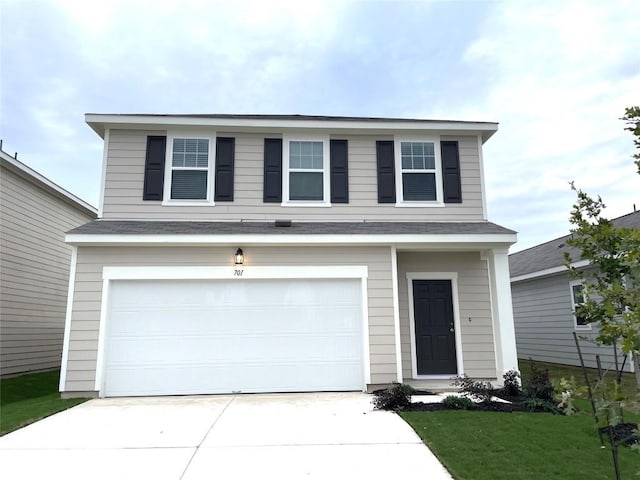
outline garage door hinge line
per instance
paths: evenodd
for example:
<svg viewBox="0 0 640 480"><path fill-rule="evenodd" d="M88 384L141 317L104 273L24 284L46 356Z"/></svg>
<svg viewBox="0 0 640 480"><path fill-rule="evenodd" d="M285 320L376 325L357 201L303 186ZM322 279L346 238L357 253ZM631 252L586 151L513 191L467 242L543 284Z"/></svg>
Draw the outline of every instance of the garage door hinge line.
<svg viewBox="0 0 640 480"><path fill-rule="evenodd" d="M221 417L229 406L236 398L235 394L224 407L220 413L215 419L210 427L202 438L198 445L196 447L193 453L179 479L182 480L189 467L202 444L216 424Z"/></svg>

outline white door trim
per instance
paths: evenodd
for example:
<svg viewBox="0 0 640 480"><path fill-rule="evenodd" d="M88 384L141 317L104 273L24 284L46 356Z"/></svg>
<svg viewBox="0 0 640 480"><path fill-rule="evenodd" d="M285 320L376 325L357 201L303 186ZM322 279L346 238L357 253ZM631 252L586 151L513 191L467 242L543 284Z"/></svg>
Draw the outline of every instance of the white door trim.
<svg viewBox="0 0 640 480"><path fill-rule="evenodd" d="M280 267L262 266L207 267L203 266L103 266L103 285L99 327L95 385L99 397L104 397L105 392L104 385L107 353L106 348L109 325L109 296L111 285L114 280L180 280L219 279L232 280L271 279L303 279L352 278L361 279L362 302L363 368L363 392L371 381L369 346L368 291L367 281L368 275L368 266L284 266Z"/></svg>
<svg viewBox="0 0 640 480"><path fill-rule="evenodd" d="M456 377L453 375L418 375L417 370L417 361L415 341L416 336L415 331L414 301L413 294L413 280L447 280L451 281L454 324L454 333L456 349L457 369L457 375L464 375L460 316L459 310L458 279L458 272L409 272L406 274L409 300L409 314L410 336L412 379L443 379Z"/></svg>

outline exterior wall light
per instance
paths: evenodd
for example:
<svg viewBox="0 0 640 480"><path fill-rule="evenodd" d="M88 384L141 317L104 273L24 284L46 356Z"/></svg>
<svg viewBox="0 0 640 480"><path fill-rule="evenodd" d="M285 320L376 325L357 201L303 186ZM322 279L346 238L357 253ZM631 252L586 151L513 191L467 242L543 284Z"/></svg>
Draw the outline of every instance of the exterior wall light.
<svg viewBox="0 0 640 480"><path fill-rule="evenodd" d="M241 248L238 248L234 256L236 265L243 265L244 263L244 256L243 252Z"/></svg>

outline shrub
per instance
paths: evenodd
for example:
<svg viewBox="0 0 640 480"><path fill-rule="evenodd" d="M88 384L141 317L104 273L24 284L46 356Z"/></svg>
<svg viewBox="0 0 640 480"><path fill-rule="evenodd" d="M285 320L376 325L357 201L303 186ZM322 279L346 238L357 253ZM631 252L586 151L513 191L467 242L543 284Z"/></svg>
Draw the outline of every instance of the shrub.
<svg viewBox="0 0 640 480"><path fill-rule="evenodd" d="M547 412L555 414L562 414L562 412L558 409L554 403L540 398L530 397L521 403L524 408L531 412Z"/></svg>
<svg viewBox="0 0 640 480"><path fill-rule="evenodd" d="M540 399L551 403L554 399L554 388L550 381L548 369L537 368L535 364L531 363L531 372L527 383L525 387L525 393L527 397L534 399Z"/></svg>
<svg viewBox="0 0 640 480"><path fill-rule="evenodd" d="M493 388L490 382L476 381L464 375L456 377L453 385L460 387L460 392L464 395L481 402L489 402L492 397L492 392Z"/></svg>
<svg viewBox="0 0 640 480"><path fill-rule="evenodd" d="M451 395L444 398L441 402L449 408L454 409L468 410L474 408L474 402L470 398L461 396Z"/></svg>
<svg viewBox="0 0 640 480"><path fill-rule="evenodd" d="M411 402L411 397L415 390L413 387L403 384L397 384L392 387L374 392L373 404L376 409L383 410L392 410L396 411L408 406Z"/></svg>
<svg viewBox="0 0 640 480"><path fill-rule="evenodd" d="M520 373L515 370L508 370L503 376L503 384L502 393L505 395L512 396L516 397L521 395L522 391L520 385Z"/></svg>

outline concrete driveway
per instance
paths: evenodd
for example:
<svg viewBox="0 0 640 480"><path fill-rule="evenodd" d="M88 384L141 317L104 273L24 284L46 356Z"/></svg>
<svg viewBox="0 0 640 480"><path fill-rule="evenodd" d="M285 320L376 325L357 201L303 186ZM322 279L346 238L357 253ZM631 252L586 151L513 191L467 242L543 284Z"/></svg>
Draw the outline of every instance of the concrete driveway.
<svg viewBox="0 0 640 480"><path fill-rule="evenodd" d="M388 412L372 411L371 396L360 393L315 393L311 394L282 394L101 399L93 400L50 417L0 438L0 472L4 479L58 478L68 480L125 479L186 480L209 479L297 479L306 478L329 479L386 479L417 475L432 480L452 478L408 425L396 415Z"/></svg>

